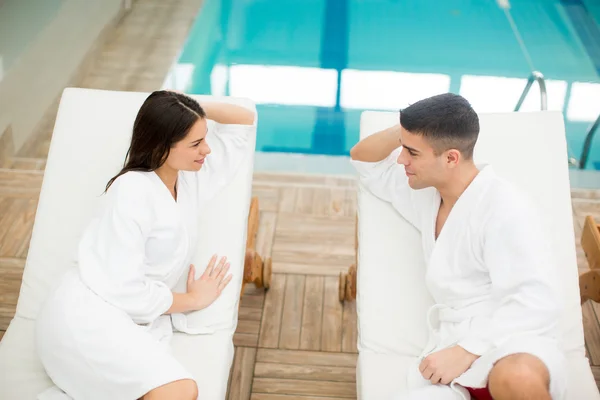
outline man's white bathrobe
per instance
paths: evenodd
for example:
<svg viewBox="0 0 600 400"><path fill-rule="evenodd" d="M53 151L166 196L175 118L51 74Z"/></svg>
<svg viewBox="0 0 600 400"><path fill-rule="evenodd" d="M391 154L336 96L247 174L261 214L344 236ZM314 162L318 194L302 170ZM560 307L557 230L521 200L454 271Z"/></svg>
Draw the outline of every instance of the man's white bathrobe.
<svg viewBox="0 0 600 400"><path fill-rule="evenodd" d="M174 328L186 332L185 319L180 315L164 315L173 303L172 290L188 268L198 242L198 216L204 204L232 179L246 153L254 126L213 124L210 120L209 131L206 139L212 150L200 172L180 172L177 183L177 202L155 172L129 172L116 179L106 195L104 207L84 232L79 244L77 266L69 271L45 304L38 317L36 329L37 350L47 373L57 386L74 399L130 400L137 399L152 389L176 380L194 377L170 354L169 341ZM54 388L44 393L49 398L58 391Z"/></svg>
<svg viewBox="0 0 600 400"><path fill-rule="evenodd" d="M435 302L425 317L429 328L430 336L428 344L407 377L412 394L403 398L470 399L465 387L486 387L488 375L495 361L507 355L524 352L537 356L545 363L551 373L551 392L554 399L562 399L566 388L563 356L558 347L559 333L558 321L560 310L557 292L558 282L550 266L552 254L544 237L536 210L526 197L510 184L494 174L492 167L488 165L479 166L479 173L453 207L437 240L435 236L436 219L441 202L440 193L435 189L411 190L404 167L396 162L400 147L381 162L351 161L359 173L361 183L376 196L391 203L400 214L420 231L426 264L426 283ZM434 387L420 375L418 366L422 359L432 353L458 344L473 354L480 355L471 368L450 385L442 388Z"/></svg>

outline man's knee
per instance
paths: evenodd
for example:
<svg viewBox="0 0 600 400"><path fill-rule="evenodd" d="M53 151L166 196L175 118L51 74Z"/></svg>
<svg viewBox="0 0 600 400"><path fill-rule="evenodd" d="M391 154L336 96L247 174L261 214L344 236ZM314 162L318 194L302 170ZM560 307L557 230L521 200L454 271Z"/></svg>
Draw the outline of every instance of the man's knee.
<svg viewBox="0 0 600 400"><path fill-rule="evenodd" d="M198 397L198 389L197 385L195 381L190 379L186 379L181 381L182 382L184 386L182 386L182 391L184 395L183 398L192 400L196 400Z"/></svg>
<svg viewBox="0 0 600 400"><path fill-rule="evenodd" d="M500 398L506 398L500 394L508 393L512 396L526 395L528 393L548 393L550 380L548 370L542 361L538 358L532 355L523 353L508 356L498 361L491 370L489 377L489 388L493 396L497 395Z"/></svg>

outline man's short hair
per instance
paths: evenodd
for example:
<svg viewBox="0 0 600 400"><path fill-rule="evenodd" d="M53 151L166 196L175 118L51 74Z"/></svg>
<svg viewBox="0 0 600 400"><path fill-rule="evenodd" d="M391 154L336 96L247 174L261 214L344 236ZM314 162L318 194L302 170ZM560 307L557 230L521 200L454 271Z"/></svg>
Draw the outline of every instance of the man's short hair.
<svg viewBox="0 0 600 400"><path fill-rule="evenodd" d="M400 123L403 128L411 133L425 137L432 146L434 151L438 155L450 149L458 149L466 159L472 159L474 149L480 129L478 116L467 100L461 96L451 93L446 93L421 100L400 111Z"/></svg>

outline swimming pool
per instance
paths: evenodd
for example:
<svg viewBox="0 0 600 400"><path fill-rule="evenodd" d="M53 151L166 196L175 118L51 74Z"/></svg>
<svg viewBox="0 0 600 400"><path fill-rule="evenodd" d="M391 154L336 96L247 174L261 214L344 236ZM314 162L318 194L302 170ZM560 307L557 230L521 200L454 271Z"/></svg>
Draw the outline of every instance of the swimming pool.
<svg viewBox="0 0 600 400"><path fill-rule="evenodd" d="M570 156L579 160L586 132L600 111L600 3L593 0L512 0L508 13L493 0L205 0L178 60L165 82L165 86L192 93L250 97L257 102L260 115L257 149L264 154L283 155L287 163L294 159L291 154L326 156L317 168L325 172L336 156L346 156L358 139L360 114L364 109L396 110L424 97L448 91L462 94L469 99L478 112L514 110L532 68L541 71L547 79L548 108L564 112ZM534 85L521 110L540 110L539 89ZM593 142L587 169L600 169L600 141Z"/></svg>

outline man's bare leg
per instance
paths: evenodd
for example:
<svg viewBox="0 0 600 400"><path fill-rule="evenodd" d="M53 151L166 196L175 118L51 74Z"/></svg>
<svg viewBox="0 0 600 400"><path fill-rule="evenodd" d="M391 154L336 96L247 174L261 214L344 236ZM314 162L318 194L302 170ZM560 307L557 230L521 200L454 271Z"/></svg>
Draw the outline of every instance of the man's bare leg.
<svg viewBox="0 0 600 400"><path fill-rule="evenodd" d="M152 390L143 396L141 400L197 400L198 394L198 389L195 381L188 379L180 380L169 383Z"/></svg>
<svg viewBox="0 0 600 400"><path fill-rule="evenodd" d="M529 354L522 353L508 356L498 361L492 369L489 376L489 389L492 396L495 400L551 400L549 389L550 378L548 370L542 361L538 358Z"/></svg>

